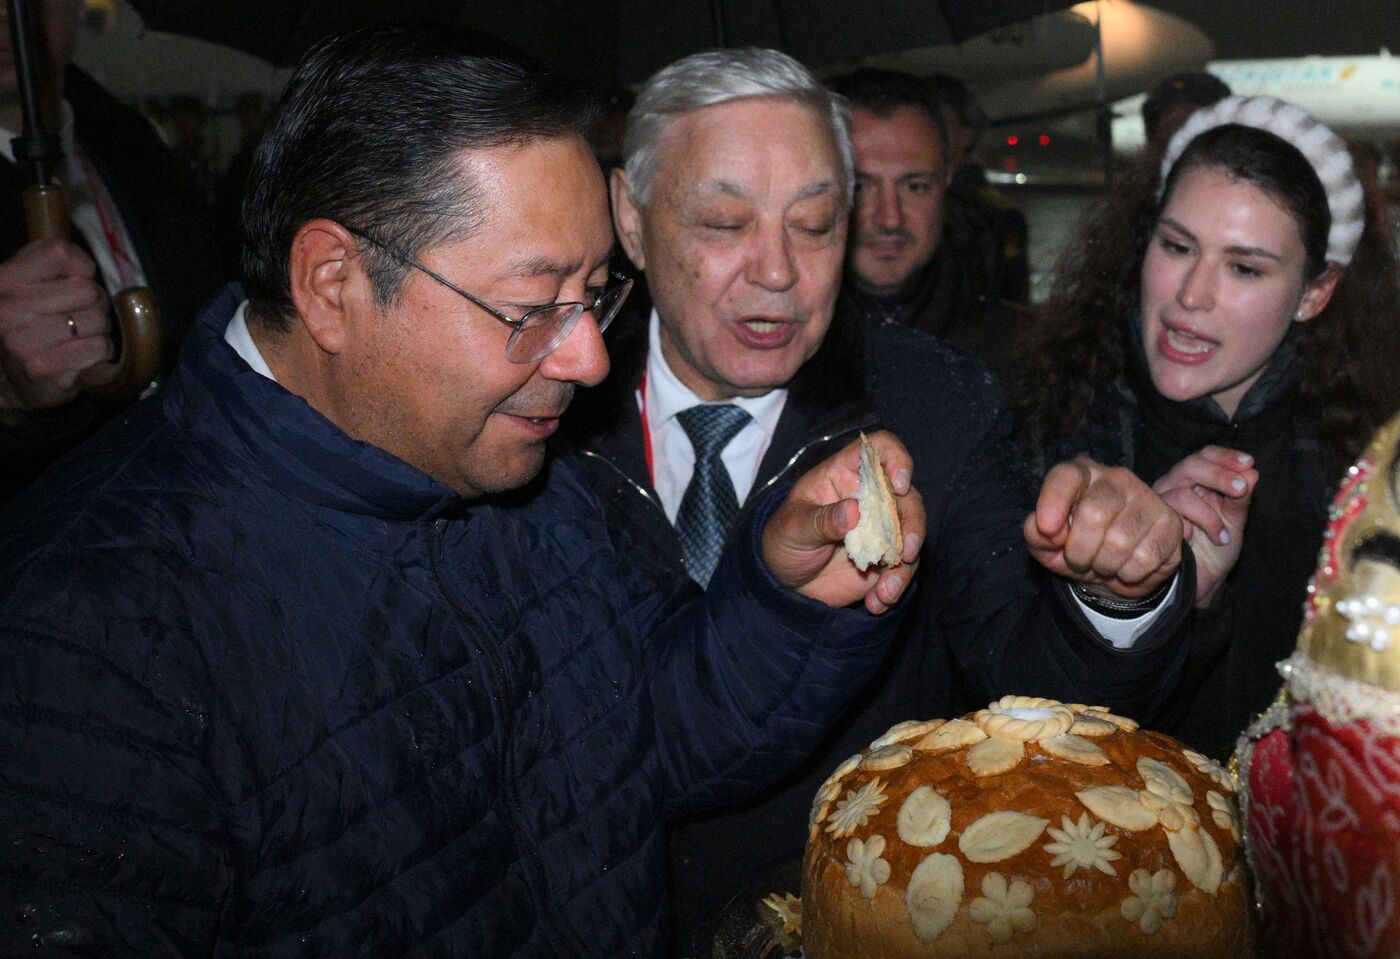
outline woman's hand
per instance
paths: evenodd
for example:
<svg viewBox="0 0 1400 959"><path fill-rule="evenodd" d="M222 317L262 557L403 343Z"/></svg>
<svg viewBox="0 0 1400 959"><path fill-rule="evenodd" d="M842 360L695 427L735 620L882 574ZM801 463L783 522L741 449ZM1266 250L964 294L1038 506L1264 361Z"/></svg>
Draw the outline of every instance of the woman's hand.
<svg viewBox="0 0 1400 959"><path fill-rule="evenodd" d="M1236 450L1215 446L1208 446L1182 460L1153 484L1153 489L1181 516L1186 537L1191 543L1197 566L1197 589L1195 606L1209 606L1240 556L1248 510L1259 476L1249 455Z"/></svg>

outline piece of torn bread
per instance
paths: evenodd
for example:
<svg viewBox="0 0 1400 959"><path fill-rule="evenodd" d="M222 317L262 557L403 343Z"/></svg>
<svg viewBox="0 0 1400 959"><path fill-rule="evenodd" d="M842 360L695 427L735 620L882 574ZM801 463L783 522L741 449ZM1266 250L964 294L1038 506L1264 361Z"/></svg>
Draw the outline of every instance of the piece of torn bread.
<svg viewBox="0 0 1400 959"><path fill-rule="evenodd" d="M860 436L861 458L859 470L859 486L856 496L861 516L856 527L846 534L844 543L848 556L862 572L874 565L897 566L902 562L902 531L895 499L878 453L862 432Z"/></svg>

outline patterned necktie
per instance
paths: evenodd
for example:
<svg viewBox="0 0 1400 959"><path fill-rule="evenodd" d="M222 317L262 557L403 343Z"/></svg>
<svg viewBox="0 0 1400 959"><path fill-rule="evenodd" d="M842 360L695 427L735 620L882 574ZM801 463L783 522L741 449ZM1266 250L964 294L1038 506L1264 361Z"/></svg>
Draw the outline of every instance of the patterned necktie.
<svg viewBox="0 0 1400 959"><path fill-rule="evenodd" d="M740 509L731 478L721 459L721 452L751 419L748 413L735 405L697 405L681 412L676 416L690 440L695 453L694 473L685 491L678 511L676 527L692 578L702 586L708 585L731 526Z"/></svg>

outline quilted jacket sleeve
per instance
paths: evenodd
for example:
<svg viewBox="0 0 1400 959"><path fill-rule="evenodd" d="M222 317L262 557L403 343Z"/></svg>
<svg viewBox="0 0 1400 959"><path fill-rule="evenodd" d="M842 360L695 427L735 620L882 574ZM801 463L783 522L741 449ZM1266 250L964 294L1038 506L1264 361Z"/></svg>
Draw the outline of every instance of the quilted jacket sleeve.
<svg viewBox="0 0 1400 959"><path fill-rule="evenodd" d="M0 649L5 650L0 680L0 878L0 955L158 956L212 954L227 872L221 845L223 803L200 758L205 718L197 707L162 696L160 642L141 626L105 626L107 636L76 639L11 618L0 620ZM142 658L105 652L123 649L155 654Z"/></svg>
<svg viewBox="0 0 1400 959"><path fill-rule="evenodd" d="M791 768L812 751L824 730L852 695L862 687L887 650L907 601L892 613L876 618L861 608L834 609L781 587L761 560L759 533L788 490L773 490L757 506L751 526L733 538L703 597L691 590L691 600L667 616L658 609L648 628L648 674L669 814L674 817L740 799ZM643 595L651 591L639 582Z"/></svg>
<svg viewBox="0 0 1400 959"><path fill-rule="evenodd" d="M1130 650L1117 650L1100 637L1078 611L1066 589L1037 565L1025 548L1021 525L1032 504L1010 435L1009 417L992 404L983 405L987 413L977 443L952 474L937 517L930 516L930 527L937 531L926 548L924 565L928 603L946 638L966 691L979 703L1013 692L1104 705L1142 720L1150 720L1175 689L1189 642L1183 624L1190 605L1182 601L1163 613ZM1192 566L1186 564L1182 573L1190 577Z"/></svg>

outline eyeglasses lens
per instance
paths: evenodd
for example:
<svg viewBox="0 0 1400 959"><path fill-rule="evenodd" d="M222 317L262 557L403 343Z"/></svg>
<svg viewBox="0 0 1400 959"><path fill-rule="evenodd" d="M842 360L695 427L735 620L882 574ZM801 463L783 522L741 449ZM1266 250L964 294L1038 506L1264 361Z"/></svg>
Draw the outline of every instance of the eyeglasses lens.
<svg viewBox="0 0 1400 959"><path fill-rule="evenodd" d="M535 310L528 315L527 322L512 335L507 347L507 358L514 362L527 363L541 359L557 348L572 331L584 311L584 307L578 304L562 304ZM616 315L632 285L628 280L608 288L597 300L592 310L600 332L607 328Z"/></svg>

